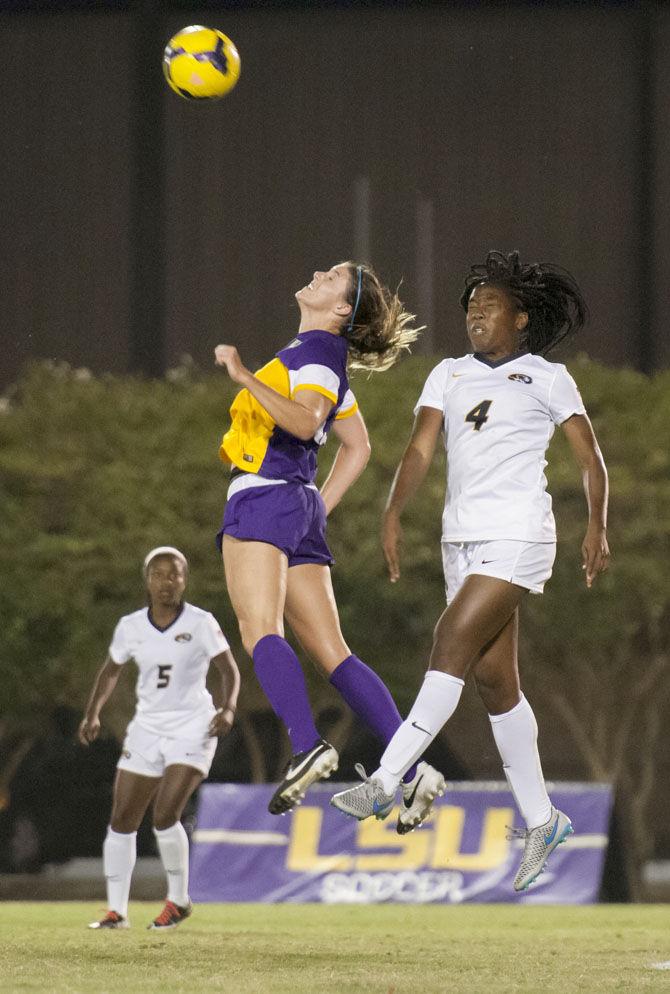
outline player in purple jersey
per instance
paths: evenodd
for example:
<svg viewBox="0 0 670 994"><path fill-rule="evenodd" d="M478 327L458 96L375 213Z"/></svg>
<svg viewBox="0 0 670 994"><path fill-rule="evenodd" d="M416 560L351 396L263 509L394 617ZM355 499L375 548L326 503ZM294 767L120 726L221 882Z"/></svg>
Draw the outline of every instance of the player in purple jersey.
<svg viewBox="0 0 670 994"><path fill-rule="evenodd" d="M220 539L228 591L238 619L242 643L253 660L256 675L274 710L287 729L294 756L268 807L272 814L284 813L300 802L310 784L337 769L338 753L316 730L300 663L284 636L284 617L307 653L363 722L387 744L402 720L384 682L350 650L342 635L330 574L331 554L325 539L326 518L366 466L369 455L368 433L348 383L348 367L381 370L389 368L417 334L398 296L383 286L371 268L346 261L320 273L295 294L301 313L297 337L255 375L245 367L233 345L217 345L214 359L242 389L231 406L232 423L221 444L220 457L233 468ZM444 790L443 776L424 763L409 767L404 776L405 797L415 825L425 818L436 795ZM320 493L315 484L318 451L331 428L341 445Z"/></svg>
<svg viewBox="0 0 670 994"><path fill-rule="evenodd" d="M431 372L417 405L415 426L394 480L385 513L383 543L391 581L399 580L400 514L426 475L439 435L444 436L449 474L441 538L448 605L436 625L429 669L409 715L385 751L378 770L362 784L334 796L333 805L359 819L390 811L403 773L424 751L457 707L464 682L471 671L490 718L492 730L512 792L526 824L524 855L513 886L523 891L537 878L551 852L573 831L568 817L553 807L546 791L537 746L537 727L531 707L521 692L517 656L519 606L527 591L539 593L550 576L555 554L555 527L544 472L546 450L556 425L561 425L583 476L588 508L588 528L581 548L587 587L608 565L609 553L606 535L607 476L602 456L574 381L563 365L547 361L543 356L568 334L580 329L587 315L581 292L570 274L549 264L523 266L516 253L490 252L484 265L472 267L461 299L473 353L457 359L445 359Z"/></svg>

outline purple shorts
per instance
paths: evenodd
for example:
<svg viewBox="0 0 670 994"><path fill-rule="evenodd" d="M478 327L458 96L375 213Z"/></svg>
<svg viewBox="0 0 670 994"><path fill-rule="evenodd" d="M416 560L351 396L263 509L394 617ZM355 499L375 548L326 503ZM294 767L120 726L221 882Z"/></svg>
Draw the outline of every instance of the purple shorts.
<svg viewBox="0 0 670 994"><path fill-rule="evenodd" d="M240 540L262 541L275 546L287 555L289 566L314 563L332 565L334 560L325 540L326 516L325 506L318 490L301 484L291 482L283 484L255 487L240 491L232 496L226 504L222 526L216 537L217 545L221 551L223 533Z"/></svg>

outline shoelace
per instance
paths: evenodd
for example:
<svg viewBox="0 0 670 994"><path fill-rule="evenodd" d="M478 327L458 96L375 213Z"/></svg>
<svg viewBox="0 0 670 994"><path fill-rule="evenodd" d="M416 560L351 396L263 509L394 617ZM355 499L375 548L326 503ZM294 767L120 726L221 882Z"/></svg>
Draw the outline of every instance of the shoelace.
<svg viewBox="0 0 670 994"><path fill-rule="evenodd" d="M178 916L177 907L169 901L163 910L155 920L155 923L159 925L169 925L173 919Z"/></svg>
<svg viewBox="0 0 670 994"><path fill-rule="evenodd" d="M363 765L357 762L354 767L355 771L364 782L368 780L368 777L365 769Z"/></svg>
<svg viewBox="0 0 670 994"><path fill-rule="evenodd" d="M528 834L527 830L521 828L510 826L505 826L506 830L509 834L506 835L506 840L511 841L515 839L523 839L525 840Z"/></svg>

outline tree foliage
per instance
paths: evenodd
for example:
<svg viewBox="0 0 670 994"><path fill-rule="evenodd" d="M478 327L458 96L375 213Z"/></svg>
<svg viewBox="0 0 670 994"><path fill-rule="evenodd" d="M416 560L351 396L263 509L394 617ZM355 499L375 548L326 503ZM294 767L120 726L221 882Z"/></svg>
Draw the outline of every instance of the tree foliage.
<svg viewBox="0 0 670 994"><path fill-rule="evenodd" d="M3 540L0 544L2 651L0 694L6 714L17 722L32 723L59 702L83 706L94 672L104 656L116 619L144 601L140 565L145 551L158 544L173 544L183 549L192 564L188 599L214 612L243 660L214 542L225 499L226 473L216 454L233 392L224 375L205 375L184 365L160 382L109 376L98 378L63 365L43 364L31 367L4 400L0 416L0 488L3 510ZM587 517L579 475L558 430L550 451L550 480L559 528L559 549L554 575L543 598L529 598L524 613L522 652L525 682L542 726L545 763L549 775L607 778L638 787L642 825L654 772L667 757L661 735L662 709L668 705L668 631L670 627L670 485L667 426L670 421L670 373L651 379L627 370L611 370L579 358L573 365L610 470L612 570L589 592L582 582L579 549ZM404 517L406 541L401 582L391 586L386 579L378 539L380 512L411 426L413 405L433 360L414 357L380 377L355 377L353 384L372 434L373 456L367 471L331 518L329 540L337 561L333 574L345 635L353 649L382 674L403 710L412 701L424 670L433 626L444 604L439 545L445 458L438 457L419 496ZM131 685L108 706L108 720L119 731L129 712ZM257 706L262 699L248 667L244 667L245 706ZM464 720L453 725L468 752L479 748ZM332 701L332 689L325 682L311 681L316 701ZM498 763L476 760L474 773L497 776ZM322 457L322 475L335 452L332 440Z"/></svg>

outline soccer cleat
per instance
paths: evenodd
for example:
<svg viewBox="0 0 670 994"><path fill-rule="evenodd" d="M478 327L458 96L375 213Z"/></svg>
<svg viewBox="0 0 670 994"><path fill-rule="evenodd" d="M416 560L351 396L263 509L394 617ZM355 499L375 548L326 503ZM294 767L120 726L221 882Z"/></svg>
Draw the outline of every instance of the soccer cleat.
<svg viewBox="0 0 670 994"><path fill-rule="evenodd" d="M397 823L397 832L402 835L410 832L424 822L429 814L435 797L444 795L446 788L446 782L441 773L425 762L419 762L414 778L410 782L402 784L402 804Z"/></svg>
<svg viewBox="0 0 670 994"><path fill-rule="evenodd" d="M562 812L552 807L552 814L547 823L531 830L512 829L512 837L519 837L525 839L524 852L521 863L513 884L515 891L525 891L543 871L548 858L555 848L566 840L574 832L570 819Z"/></svg>
<svg viewBox="0 0 670 994"><path fill-rule="evenodd" d="M150 929L169 929L174 928L191 915L192 911L192 906L190 902L187 906L182 907L169 900L167 900L163 909L160 913L147 928Z"/></svg>
<svg viewBox="0 0 670 994"><path fill-rule="evenodd" d="M363 783L335 794L331 798L330 803L344 813L360 820L373 816L378 820L383 820L388 816L395 802L396 790L390 795L386 794L380 779L368 778L362 765L356 764L355 769L363 779Z"/></svg>
<svg viewBox="0 0 670 994"><path fill-rule="evenodd" d="M316 781L329 777L338 767L338 754L332 745L322 739L311 749L295 755L291 758L283 779L269 802L268 809L272 815L285 814L301 801L310 785Z"/></svg>
<svg viewBox="0 0 670 994"><path fill-rule="evenodd" d="M89 924L87 928L96 929L125 929L129 928L129 923L126 918L111 909L100 921L96 921Z"/></svg>

